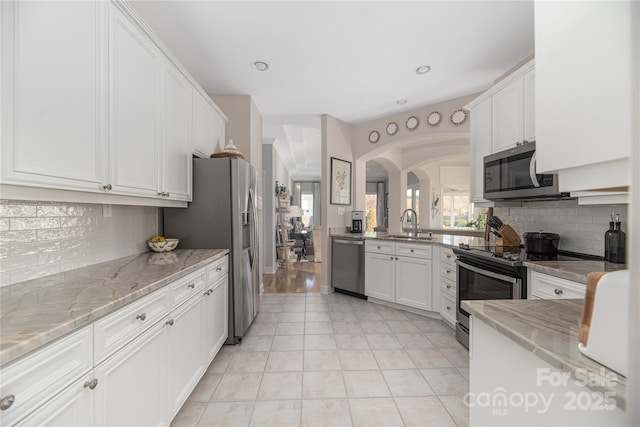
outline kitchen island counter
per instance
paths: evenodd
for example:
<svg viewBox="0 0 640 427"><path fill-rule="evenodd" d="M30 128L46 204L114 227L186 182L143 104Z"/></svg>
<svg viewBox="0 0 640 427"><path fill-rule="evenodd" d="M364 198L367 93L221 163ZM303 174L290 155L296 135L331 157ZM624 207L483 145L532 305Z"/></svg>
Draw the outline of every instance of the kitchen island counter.
<svg viewBox="0 0 640 427"><path fill-rule="evenodd" d="M162 253L147 252L15 284L1 288L0 362L2 366L21 356L87 324L184 276L228 254L228 249L179 249L172 252Z"/></svg>
<svg viewBox="0 0 640 427"><path fill-rule="evenodd" d="M588 384L589 388L600 393L607 393L615 399L617 408L624 409L626 378L583 355L578 349L579 327L583 300L563 299L561 300L506 300L462 301L462 308L467 311L474 317L500 333L521 348L531 353L561 372L570 374L573 381L581 381L588 377L593 384Z"/></svg>
<svg viewBox="0 0 640 427"><path fill-rule="evenodd" d="M399 242L426 244L432 244L449 247L453 247L457 248L461 243L473 246L484 246L486 242L483 237L478 237L466 235L450 234L439 234L433 233L432 239L412 239L392 237L403 233L372 232L358 233L342 232L332 233L331 237L335 237L360 240L374 239L391 240ZM428 234L428 232L424 232L421 234Z"/></svg>

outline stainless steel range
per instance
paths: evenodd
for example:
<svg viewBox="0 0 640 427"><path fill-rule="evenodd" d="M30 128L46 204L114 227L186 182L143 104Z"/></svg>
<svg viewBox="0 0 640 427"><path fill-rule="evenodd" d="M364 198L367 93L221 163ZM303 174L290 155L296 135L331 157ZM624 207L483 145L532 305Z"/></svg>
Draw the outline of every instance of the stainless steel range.
<svg viewBox="0 0 640 427"><path fill-rule="evenodd" d="M457 282L458 302L456 332L456 337L465 347L469 347L469 313L462 309L461 304L463 300L517 299L526 298L527 292L526 284L527 280L526 268L522 266L520 248L487 246L479 247L462 246L458 249L452 249L457 256Z"/></svg>

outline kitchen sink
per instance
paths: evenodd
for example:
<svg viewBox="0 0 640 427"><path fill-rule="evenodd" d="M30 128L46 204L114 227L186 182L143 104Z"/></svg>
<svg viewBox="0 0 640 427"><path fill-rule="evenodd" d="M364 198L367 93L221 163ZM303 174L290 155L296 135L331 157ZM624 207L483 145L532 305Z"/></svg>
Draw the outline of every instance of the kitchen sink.
<svg viewBox="0 0 640 427"><path fill-rule="evenodd" d="M389 234L381 238L411 240L431 241L437 239L430 233L403 233L399 234Z"/></svg>

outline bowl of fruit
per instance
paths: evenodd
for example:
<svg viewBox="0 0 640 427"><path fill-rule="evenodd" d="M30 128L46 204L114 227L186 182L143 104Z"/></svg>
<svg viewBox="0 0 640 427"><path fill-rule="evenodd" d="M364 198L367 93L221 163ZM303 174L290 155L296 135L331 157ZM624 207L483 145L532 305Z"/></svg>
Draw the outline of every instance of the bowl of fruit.
<svg viewBox="0 0 640 427"><path fill-rule="evenodd" d="M176 248L179 242L179 239L170 238L166 238L162 236L154 236L146 242L150 249L156 252L169 252Z"/></svg>

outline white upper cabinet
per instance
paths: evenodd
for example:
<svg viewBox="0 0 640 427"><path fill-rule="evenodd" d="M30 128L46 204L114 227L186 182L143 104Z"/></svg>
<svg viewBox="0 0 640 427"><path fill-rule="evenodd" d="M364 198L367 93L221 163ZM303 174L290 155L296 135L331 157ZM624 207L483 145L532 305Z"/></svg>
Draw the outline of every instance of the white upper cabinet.
<svg viewBox="0 0 640 427"><path fill-rule="evenodd" d="M489 98L478 104L470 110L470 178L471 202L478 203L488 202L483 198L484 188L484 174L483 163L484 157L492 153L492 135L491 131L492 115L492 100Z"/></svg>
<svg viewBox="0 0 640 427"><path fill-rule="evenodd" d="M102 37L104 32L105 6L102 2L17 2L4 1L0 4L3 19L1 28L2 50L1 66L2 70L2 184L14 184L95 191L101 189L103 177L102 169L106 122L104 93L106 86L104 79L106 66L106 54Z"/></svg>
<svg viewBox="0 0 640 427"><path fill-rule="evenodd" d="M160 187L159 196L186 201L191 201L192 137L192 88L190 84L178 69L170 63L165 62L162 75L162 120L163 128L161 161L162 165L160 172Z"/></svg>
<svg viewBox="0 0 640 427"><path fill-rule="evenodd" d="M493 152L498 152L503 150L520 144L523 140L524 106L524 85L522 79L517 79L496 93L492 97L492 146Z"/></svg>
<svg viewBox="0 0 640 427"><path fill-rule="evenodd" d="M639 3L631 1L607 2L557 2L535 1L536 96L537 173L559 172L559 183L561 191L590 190L625 186L630 184L629 156L631 151L634 116L633 100L637 95L638 66L636 62L640 22Z"/></svg>
<svg viewBox="0 0 640 427"><path fill-rule="evenodd" d="M207 158L213 153L224 147L225 135L225 120L211 104L198 91L194 89L193 94L193 127L194 149L195 154L202 157Z"/></svg>
<svg viewBox="0 0 640 427"><path fill-rule="evenodd" d="M536 140L535 111L535 69L532 69L525 73L523 77L524 110L523 111L524 116L523 119L523 137L525 141L532 142Z"/></svg>
<svg viewBox="0 0 640 427"><path fill-rule="evenodd" d="M161 53L146 35L116 8L113 4L110 9L110 165L109 183L110 189L115 193L143 196L157 196L158 191L159 133L159 82L161 63Z"/></svg>

